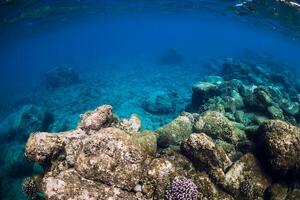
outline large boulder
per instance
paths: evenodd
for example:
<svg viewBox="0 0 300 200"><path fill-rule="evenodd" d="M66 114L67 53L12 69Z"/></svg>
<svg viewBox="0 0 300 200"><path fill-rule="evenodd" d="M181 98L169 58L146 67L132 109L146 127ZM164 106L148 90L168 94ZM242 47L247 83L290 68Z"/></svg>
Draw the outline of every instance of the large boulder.
<svg viewBox="0 0 300 200"><path fill-rule="evenodd" d="M122 189L131 190L137 185L141 178L143 170L143 164L146 158L146 154L141 146L133 140L131 136L119 129L113 128L105 128L94 134L84 140L82 149L78 152L78 156L75 162L75 168L81 176L89 180L100 181L108 185L114 185Z"/></svg>
<svg viewBox="0 0 300 200"><path fill-rule="evenodd" d="M200 118L196 121L194 127L197 132L201 132L205 133L214 139L220 139L226 141L230 143L236 143L240 141L245 139L245 135L243 131L237 128L236 128L235 124L226 118L222 113L215 111L207 111L202 114Z"/></svg>
<svg viewBox="0 0 300 200"><path fill-rule="evenodd" d="M226 172L225 177L225 181L223 187L231 194L238 199L245 199L250 200L255 199L259 199L263 200L264 194L266 190L270 185L271 181L263 171L260 164L256 158L251 154L246 154L240 158L237 162L233 164L231 168Z"/></svg>
<svg viewBox="0 0 300 200"><path fill-rule="evenodd" d="M133 139L138 143L139 143L144 150L150 155L155 155L157 150L157 134L154 132L148 131L144 131L142 132L137 132L132 134Z"/></svg>
<svg viewBox="0 0 300 200"><path fill-rule="evenodd" d="M220 95L220 93L218 89L218 85L214 83L206 82L196 82L192 87L192 92L193 90L192 97L192 108L197 110L204 102L211 98L215 96Z"/></svg>
<svg viewBox="0 0 300 200"><path fill-rule="evenodd" d="M141 184L144 180L144 174L149 166L156 149L156 139L155 134L146 132L138 136L138 132L131 134L121 129L112 126L108 121L103 119L110 119L110 115L111 107L105 106L99 108L91 114L87 114L85 118L81 121L82 126L75 130L58 133L56 134L44 132L38 132L31 134L26 145L25 152L27 159L40 164L44 167L45 173L37 178L26 179L24 185L28 195L33 196L37 196L38 191L44 193L47 199L97 199L101 200L110 199L145 199L141 191ZM107 108L108 112L100 112L103 108Z"/></svg>
<svg viewBox="0 0 300 200"><path fill-rule="evenodd" d="M272 170L282 175L295 175L300 176L300 129L286 122L278 120L270 120L260 126L259 131L261 135L262 145L263 150L265 153L265 159L268 163Z"/></svg>
<svg viewBox="0 0 300 200"><path fill-rule="evenodd" d="M210 170L215 168L219 168L223 170L224 172L231 164L231 162L224 151L216 145L210 137L203 133L198 133L200 134L191 134L190 137L183 142L181 148L182 152L189 158L190 158L197 167L202 170Z"/></svg>
<svg viewBox="0 0 300 200"><path fill-rule="evenodd" d="M59 155L65 152L67 153L66 157L71 156L69 152L72 152L74 155L74 151L77 151L79 146L81 145L77 145L78 141L86 137L86 133L78 128L78 130L63 132L59 134L55 134L44 132L38 132L31 134L27 142L25 149L25 154L26 158L34 162L44 165L51 164L49 163Z"/></svg>
<svg viewBox="0 0 300 200"><path fill-rule="evenodd" d="M158 145L162 147L167 147L171 145L180 145L183 140L189 137L189 136L192 132L193 125L192 124L191 120L186 116L179 116L168 124L158 129L156 132L158 135Z"/></svg>

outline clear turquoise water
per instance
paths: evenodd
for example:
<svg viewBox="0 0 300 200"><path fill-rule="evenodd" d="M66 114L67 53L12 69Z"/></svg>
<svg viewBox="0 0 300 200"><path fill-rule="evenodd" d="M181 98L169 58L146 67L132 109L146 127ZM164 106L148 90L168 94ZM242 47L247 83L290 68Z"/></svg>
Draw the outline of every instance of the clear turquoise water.
<svg viewBox="0 0 300 200"><path fill-rule="evenodd" d="M8 4L1 0L0 43L0 116L2 132L0 151L1 194L3 199L23 199L19 185L22 178L33 173L38 169L23 160L22 151L30 126L13 133L2 131L13 124L8 118L15 120L12 116L26 105L32 104L50 113L53 118L46 127L41 127L47 131L60 131L74 128L81 114L104 103L113 105L115 113L121 117L128 117L135 112L141 117L144 129L154 130L170 121L187 108L191 97L191 85L208 74L216 73L225 58L248 58L286 64L299 71L299 53L300 48L298 35L299 11L287 8L283 5L268 1L263 1L268 5L276 7L277 13L270 13L270 6L264 7L261 3L257 3L254 10L236 8L237 1L164 1L78 1L71 3L67 1L37 1L13 3ZM80 81L74 85L52 89L46 89L45 75L50 69L61 66L72 67L79 75ZM172 111L167 113L151 113L143 108L144 102L160 95L166 95L168 100L172 101ZM162 59L171 49L175 50L180 58L180 62L173 57L173 61L162 63ZM15 137L19 134L24 134L24 137Z"/></svg>

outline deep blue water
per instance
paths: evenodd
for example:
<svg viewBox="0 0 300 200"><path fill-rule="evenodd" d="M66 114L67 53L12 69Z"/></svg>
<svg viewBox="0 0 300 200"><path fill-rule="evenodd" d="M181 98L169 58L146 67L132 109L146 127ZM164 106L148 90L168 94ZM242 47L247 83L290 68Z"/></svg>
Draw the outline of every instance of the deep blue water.
<svg viewBox="0 0 300 200"><path fill-rule="evenodd" d="M5 20L1 20L0 41L0 120L5 121L7 117L21 109L24 105L33 104L51 112L53 122L47 129L51 131L59 131L75 128L79 115L104 103L113 105L116 114L122 117L128 117L133 113L137 113L143 121L143 128L154 130L173 119L181 112L185 110L190 101L192 84L199 80L209 73L215 73L225 58L249 58L270 61L280 64L285 64L299 71L300 62L299 57L300 47L297 36L297 29L289 24L285 25L285 21L264 15L255 14L237 15L232 7L238 2L232 1L218 2L195 1L197 6L191 6L192 2L172 4L177 1L170 1L170 7L165 0L162 7L157 6L160 1L153 1L153 5L147 1L128 2L124 1L110 1L108 6L102 6L106 1L94 2L96 1L77 2L73 4L61 1L49 2L43 1L24 5L1 5L12 11L1 15ZM1 162L2 191L3 199L23 199L18 185L22 177L32 173L32 170L22 170L25 164L21 162L15 163L22 157L20 152L10 155L3 156ZM81 80L77 84L52 90L45 88L45 75L49 70L61 66L72 67L78 74ZM167 114L155 114L146 112L141 103L157 93L171 93L174 101L174 110ZM31 16L19 19L23 10L27 13L49 4L55 10L55 2L59 2L65 6L76 6L75 10L69 11L51 12L47 14L41 12L39 16ZM26 140L20 140L8 139L1 147L1 152L16 152L21 151ZM182 62L162 64L159 60L171 49L175 50L180 56ZM10 163L19 173L13 177L7 170L7 159L15 160ZM7 188L8 181L13 187ZM8 19L14 19L10 23Z"/></svg>

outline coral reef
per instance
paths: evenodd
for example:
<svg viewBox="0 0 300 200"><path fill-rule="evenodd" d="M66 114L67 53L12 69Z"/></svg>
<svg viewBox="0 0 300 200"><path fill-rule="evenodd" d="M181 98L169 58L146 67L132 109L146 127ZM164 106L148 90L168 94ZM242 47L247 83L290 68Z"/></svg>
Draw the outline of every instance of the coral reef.
<svg viewBox="0 0 300 200"><path fill-rule="evenodd" d="M212 111L217 111L222 113L231 120L242 124L247 127L254 125L259 125L269 119L279 119L287 121L295 125L299 122L299 101L297 97L299 90L297 86L297 78L292 75L289 71L285 71L281 72L279 68L256 64L249 62L242 62L234 60L226 60L222 66L220 74L223 77L208 77L201 82L194 84L193 88L193 92L191 105L192 109L198 112L202 112L207 110Z"/></svg>

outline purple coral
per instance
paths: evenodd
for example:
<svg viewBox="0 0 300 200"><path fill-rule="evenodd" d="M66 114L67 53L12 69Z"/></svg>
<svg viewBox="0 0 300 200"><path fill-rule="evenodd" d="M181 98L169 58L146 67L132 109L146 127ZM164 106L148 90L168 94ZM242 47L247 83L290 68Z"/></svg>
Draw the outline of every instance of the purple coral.
<svg viewBox="0 0 300 200"><path fill-rule="evenodd" d="M166 198L166 200L197 200L198 198L198 192L197 187L193 181L184 177L175 177L168 188L167 188L165 196Z"/></svg>
<svg viewBox="0 0 300 200"><path fill-rule="evenodd" d="M22 188L25 194L32 199L37 199L35 198L38 191L38 190L34 181L31 177L28 177L24 179L22 183Z"/></svg>

